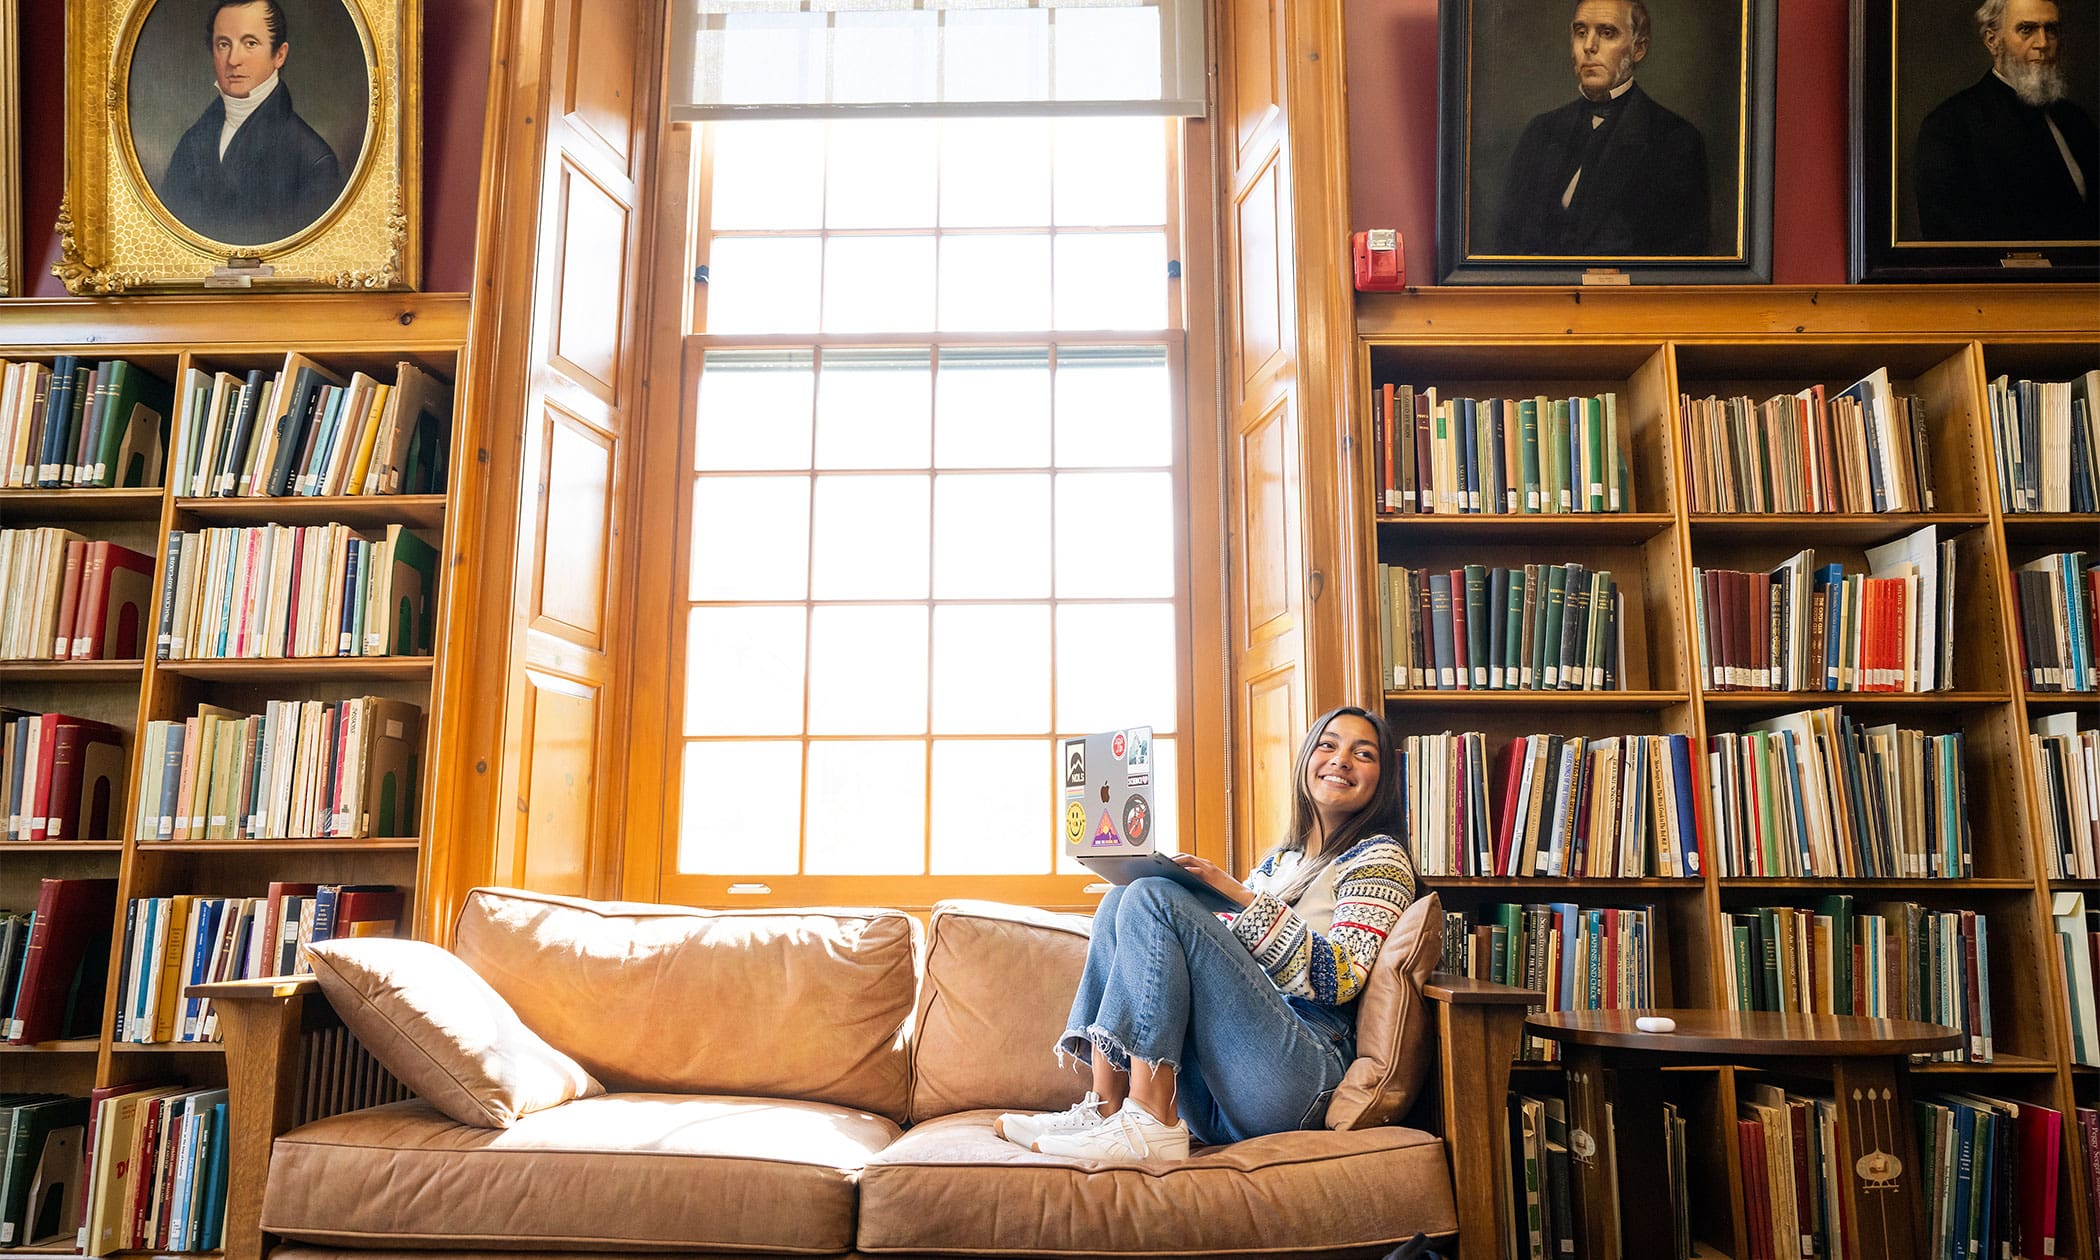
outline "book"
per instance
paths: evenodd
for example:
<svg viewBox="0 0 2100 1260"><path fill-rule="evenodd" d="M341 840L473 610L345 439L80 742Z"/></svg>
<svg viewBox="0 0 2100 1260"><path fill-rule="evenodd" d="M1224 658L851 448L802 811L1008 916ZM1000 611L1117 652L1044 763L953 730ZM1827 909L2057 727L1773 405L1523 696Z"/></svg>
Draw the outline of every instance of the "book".
<svg viewBox="0 0 2100 1260"><path fill-rule="evenodd" d="M100 1022L111 936L115 913L116 880L112 879L73 879L42 878L34 920L7 1035L10 1044L31 1044L52 1040L93 1036Z"/></svg>

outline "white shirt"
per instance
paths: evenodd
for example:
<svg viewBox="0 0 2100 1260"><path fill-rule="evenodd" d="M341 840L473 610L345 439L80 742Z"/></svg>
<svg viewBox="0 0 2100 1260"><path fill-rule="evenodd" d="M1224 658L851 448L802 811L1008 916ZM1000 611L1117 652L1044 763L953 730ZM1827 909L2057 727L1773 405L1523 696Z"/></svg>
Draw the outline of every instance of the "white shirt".
<svg viewBox="0 0 2100 1260"><path fill-rule="evenodd" d="M1331 932L1336 905L1335 879L1340 865L1331 863L1318 879L1304 893L1292 907L1315 933L1325 936ZM1273 873L1265 874L1257 869L1247 882L1247 887L1258 893L1265 892L1277 897L1293 881L1303 864L1303 854L1289 851L1278 858Z"/></svg>
<svg viewBox="0 0 2100 1260"><path fill-rule="evenodd" d="M230 142L240 127L254 111L278 86L278 75L274 70L270 77L254 89L244 98L236 98L220 92L225 112L218 148L219 157L223 160Z"/></svg>

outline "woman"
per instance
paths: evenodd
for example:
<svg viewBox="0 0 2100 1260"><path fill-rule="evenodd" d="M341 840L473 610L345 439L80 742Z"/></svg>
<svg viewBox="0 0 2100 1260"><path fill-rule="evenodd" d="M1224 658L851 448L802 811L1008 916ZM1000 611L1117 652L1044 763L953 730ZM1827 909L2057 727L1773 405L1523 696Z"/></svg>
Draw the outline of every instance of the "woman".
<svg viewBox="0 0 2100 1260"><path fill-rule="evenodd" d="M1323 1124L1327 1102L1355 1055L1354 1006L1384 940L1416 892L1412 859L1389 832L1400 825L1401 802L1389 731L1380 715L1342 706L1315 722L1295 761L1292 832L1243 885L1212 863L1185 853L1174 858L1239 910L1215 914L1200 895L1167 878L1146 878L1109 891L1096 914L1086 965L1058 1051L1091 1063L1093 1089L1067 1112L1001 1116L995 1128L1007 1139L1045 1153L1094 1158L1184 1159L1192 1141L1219 1143Z"/></svg>

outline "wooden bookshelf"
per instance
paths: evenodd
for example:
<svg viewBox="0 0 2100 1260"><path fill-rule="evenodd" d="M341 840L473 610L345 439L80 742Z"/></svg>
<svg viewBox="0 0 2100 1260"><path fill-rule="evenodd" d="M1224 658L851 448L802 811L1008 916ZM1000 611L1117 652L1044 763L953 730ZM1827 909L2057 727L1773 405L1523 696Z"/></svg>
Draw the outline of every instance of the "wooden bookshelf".
<svg viewBox="0 0 2100 1260"><path fill-rule="evenodd" d="M276 370L291 350L344 374L362 370L391 383L395 362L406 359L452 383L454 405L445 494L197 499L161 490L0 490L0 521L8 526L59 525L154 555L156 600L167 575L169 533L235 525L343 523L361 531L399 523L419 531L440 553L433 656L160 661L0 662L0 684L12 706L44 712L64 711L108 721L123 732L128 769L125 799L114 804L123 834L103 840L0 844L0 906L31 908L43 877L103 877L117 880L114 940L99 1036L30 1047L0 1047L10 1088L84 1094L95 1086L140 1082L204 1088L226 1085L224 1052L218 1043L124 1043L115 1039L126 906L131 899L169 895L260 896L270 881L393 883L407 892L402 934L422 927L445 736L446 649L471 611L474 592L457 589L452 564L477 527L459 501L479 481L467 351L469 302L466 294L369 294L138 297L117 302L15 301L0 335L0 359L127 359L177 385L186 371ZM159 842L135 833L143 771L140 742L149 721L182 719L206 701L257 714L269 699L344 699L366 693L409 701L423 711L413 804L417 826L409 837ZM0 1255L63 1254L73 1249L65 1247L0 1249Z"/></svg>
<svg viewBox="0 0 2100 1260"><path fill-rule="evenodd" d="M2012 570L2043 553L2100 545L2100 515L2006 513L1998 500L1985 382L2000 375L2060 381L2100 364L2100 291L2088 286L1941 288L1898 290L1427 290L1358 299L1355 403L1341 501L1355 517L1340 533L1353 541L1352 672L1370 681L1398 735L1480 729L1494 745L1520 734L1686 734L1703 754L1707 739L1781 713L1833 705L1872 721L1961 734L1975 871L1964 879L1832 879L1723 876L1710 841L1702 840L1703 874L1690 879L1424 878L1453 909L1503 902L1656 907L1652 960L1658 1006L1711 1007L1727 1002L1724 913L1843 894L1983 912L1989 919L1994 1061L1920 1064L1921 1089L1988 1092L2061 1111L2065 1127L2057 1254L2090 1256L2094 1226L2074 1108L2100 1104L2100 1072L2071 1064L2064 981L2048 912L2051 890L2100 891L2100 880L2051 880L2024 739L2034 715L2100 710L2100 695L2029 692L2020 676ZM1803 547L1862 572L1864 550L1931 524L1957 543L1955 690L1923 693L1710 691L1699 677L1694 568L1770 569ZM1596 562L1640 592L1642 625L1625 627L1630 653L1643 656L1629 692L1459 692L1395 688L1376 676L1380 653L1374 565L1506 564L1515 555L1535 563ZM1381 385L1435 386L1443 398L1619 393L1619 422L1630 426L1637 514L1455 516L1374 512L1373 429ZM1934 512L1745 514L1690 511L1679 395L1765 398L1819 384L1834 392L1885 366L1896 392L1922 396L1930 425ZM1734 1129L1738 1068L1686 1074L1676 1090L1690 1120L1690 1183L1698 1254L1749 1254ZM1552 1064L1522 1076L1526 1090L1553 1089Z"/></svg>

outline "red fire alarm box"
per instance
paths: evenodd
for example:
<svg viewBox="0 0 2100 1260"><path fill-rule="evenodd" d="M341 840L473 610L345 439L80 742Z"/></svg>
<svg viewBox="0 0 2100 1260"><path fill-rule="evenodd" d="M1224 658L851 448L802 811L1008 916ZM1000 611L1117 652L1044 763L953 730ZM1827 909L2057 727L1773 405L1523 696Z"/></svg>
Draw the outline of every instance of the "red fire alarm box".
<svg viewBox="0 0 2100 1260"><path fill-rule="evenodd" d="M1354 233L1352 239L1355 288L1361 292L1381 292L1402 290L1405 286L1404 261L1402 254L1400 235L1396 229L1373 229Z"/></svg>

